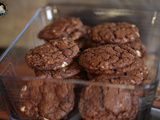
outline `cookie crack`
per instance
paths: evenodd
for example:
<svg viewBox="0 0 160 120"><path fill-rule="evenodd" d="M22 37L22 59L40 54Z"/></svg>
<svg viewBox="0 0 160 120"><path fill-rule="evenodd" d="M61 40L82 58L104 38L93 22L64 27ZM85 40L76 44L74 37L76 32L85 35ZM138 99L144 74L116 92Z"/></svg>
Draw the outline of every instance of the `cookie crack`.
<svg viewBox="0 0 160 120"><path fill-rule="evenodd" d="M65 33L68 35L71 33L66 31L68 30L66 29L70 28L71 25L68 24L65 29L64 29L62 33L64 32Z"/></svg>
<svg viewBox="0 0 160 120"><path fill-rule="evenodd" d="M72 56L73 55L73 51L72 48L73 48L77 45L73 45L73 46L61 49L57 46L56 48L60 51L62 51L62 53L66 58L70 58L71 55ZM67 56L64 54L65 50L66 50L69 49L72 53L71 54ZM69 56L69 57L68 57L68 56Z"/></svg>
<svg viewBox="0 0 160 120"><path fill-rule="evenodd" d="M100 33L102 32L100 31L99 30L98 35L100 38L100 40L103 40L103 35L102 37ZM97 41L99 41L98 39Z"/></svg>

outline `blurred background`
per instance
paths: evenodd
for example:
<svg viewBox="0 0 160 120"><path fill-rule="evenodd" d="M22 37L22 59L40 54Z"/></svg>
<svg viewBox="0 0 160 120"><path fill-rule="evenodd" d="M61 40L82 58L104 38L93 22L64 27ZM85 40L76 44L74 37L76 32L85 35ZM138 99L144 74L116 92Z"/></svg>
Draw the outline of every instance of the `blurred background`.
<svg viewBox="0 0 160 120"><path fill-rule="evenodd" d="M60 4L81 4L86 5L86 4L94 6L98 6L114 8L125 8L134 9L153 10L159 10L160 8L160 0L0 0L2 2L4 2L7 6L7 10L8 8L7 14L4 16L0 16L0 54L2 54L2 53L13 41L23 29L27 23L31 18L37 10L39 8L51 4L49 5Z"/></svg>
<svg viewBox="0 0 160 120"><path fill-rule="evenodd" d="M33 16L37 9L41 7L46 5L46 0L0 0L1 1L5 4L7 5L7 10L8 8L7 14L3 16L0 16L0 54L8 47L17 36L23 29L27 23L31 18Z"/></svg>

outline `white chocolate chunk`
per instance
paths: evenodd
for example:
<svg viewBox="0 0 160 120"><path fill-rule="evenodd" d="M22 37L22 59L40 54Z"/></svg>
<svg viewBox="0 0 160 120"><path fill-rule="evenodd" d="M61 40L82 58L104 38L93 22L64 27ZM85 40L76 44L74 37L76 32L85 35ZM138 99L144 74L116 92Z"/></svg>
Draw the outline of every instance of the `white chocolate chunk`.
<svg viewBox="0 0 160 120"><path fill-rule="evenodd" d="M62 67L65 67L69 64L67 62L63 62Z"/></svg>
<svg viewBox="0 0 160 120"><path fill-rule="evenodd" d="M101 66L101 68L104 68L104 66Z"/></svg>
<svg viewBox="0 0 160 120"><path fill-rule="evenodd" d="M141 52L138 50L136 50L137 55L140 57L141 57Z"/></svg>
<svg viewBox="0 0 160 120"><path fill-rule="evenodd" d="M67 38L64 37L61 39L65 40Z"/></svg>
<svg viewBox="0 0 160 120"><path fill-rule="evenodd" d="M134 38L132 35L131 37L132 41Z"/></svg>
<svg viewBox="0 0 160 120"><path fill-rule="evenodd" d="M44 118L44 120L48 120L50 119Z"/></svg>
<svg viewBox="0 0 160 120"><path fill-rule="evenodd" d="M24 105L21 109L22 113L23 112L25 111L25 107Z"/></svg>
<svg viewBox="0 0 160 120"><path fill-rule="evenodd" d="M32 55L29 55L28 58L32 57Z"/></svg>
<svg viewBox="0 0 160 120"><path fill-rule="evenodd" d="M125 37L124 39L123 37L124 41L128 41Z"/></svg>
<svg viewBox="0 0 160 120"><path fill-rule="evenodd" d="M148 71L146 71L146 74L148 74Z"/></svg>
<svg viewBox="0 0 160 120"><path fill-rule="evenodd" d="M124 105L120 104L120 108L121 107Z"/></svg>
<svg viewBox="0 0 160 120"><path fill-rule="evenodd" d="M55 33L57 31L53 29L53 31L51 32Z"/></svg>
<svg viewBox="0 0 160 120"><path fill-rule="evenodd" d="M135 81L133 80L130 81L132 82L130 83L135 84Z"/></svg>
<svg viewBox="0 0 160 120"><path fill-rule="evenodd" d="M25 85L24 85L21 90L22 91L26 91L27 90L27 86Z"/></svg>

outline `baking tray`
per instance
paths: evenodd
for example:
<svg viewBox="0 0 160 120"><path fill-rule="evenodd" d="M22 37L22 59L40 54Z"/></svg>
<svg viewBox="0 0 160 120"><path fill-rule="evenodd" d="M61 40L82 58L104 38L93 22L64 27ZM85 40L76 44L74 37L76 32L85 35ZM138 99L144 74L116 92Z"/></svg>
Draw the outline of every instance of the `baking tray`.
<svg viewBox="0 0 160 120"><path fill-rule="evenodd" d="M121 89L128 91L133 91L138 89L141 94L139 98L139 111L135 120L150 120L150 112L152 104L156 90L158 82L158 69L159 63L160 41L160 35L158 31L160 30L160 16L158 11L143 11L124 9L106 8L102 8L87 6L73 5L75 6L63 5L57 5L55 6L47 6L39 9L30 21L1 57L0 60L0 81L1 101L4 102L5 107L6 110L10 118L17 119L30 119L25 116L19 111L17 106L20 102L18 98L20 94L19 92L24 84L29 81L45 81L53 83L56 82L61 82L78 85L82 87L90 85L102 87L103 86L110 88ZM35 78L34 71L30 68L29 68L25 62L24 57L28 51L36 46L41 45L45 43L45 41L41 40L37 37L39 31L45 26L49 24L54 20L58 19L65 16L69 16L80 17L84 24L92 26L102 23L107 22L128 22L136 25L140 29L140 33L142 42L146 45L147 49L147 57L145 61L147 65L150 70L150 77L146 81L145 85L133 86L135 85L126 85L108 84L104 84L96 82L90 82L83 80L63 80L43 79ZM76 107L69 115L68 120L80 120L81 118ZM1 109L4 108L2 105Z"/></svg>

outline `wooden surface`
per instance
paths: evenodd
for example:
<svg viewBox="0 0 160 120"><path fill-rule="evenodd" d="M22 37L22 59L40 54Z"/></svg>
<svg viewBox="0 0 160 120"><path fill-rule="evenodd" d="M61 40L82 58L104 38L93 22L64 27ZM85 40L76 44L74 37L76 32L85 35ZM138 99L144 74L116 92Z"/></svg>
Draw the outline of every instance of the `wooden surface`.
<svg viewBox="0 0 160 120"><path fill-rule="evenodd" d="M8 116L6 112L2 110L0 110L0 119L9 120Z"/></svg>

